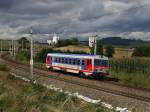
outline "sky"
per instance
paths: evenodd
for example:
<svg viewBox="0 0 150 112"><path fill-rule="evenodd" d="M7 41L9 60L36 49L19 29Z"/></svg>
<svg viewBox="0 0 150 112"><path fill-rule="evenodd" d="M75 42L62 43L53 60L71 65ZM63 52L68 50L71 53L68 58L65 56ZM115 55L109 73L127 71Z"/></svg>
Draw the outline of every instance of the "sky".
<svg viewBox="0 0 150 112"><path fill-rule="evenodd" d="M146 40L150 39L150 0L0 0L0 38L15 38L17 34L18 36L29 33L30 27L32 27L34 34L53 34L54 32L62 35L62 37L65 36L71 37L75 36L88 37L94 34L95 31L100 37L120 36L126 38L144 39Z"/></svg>

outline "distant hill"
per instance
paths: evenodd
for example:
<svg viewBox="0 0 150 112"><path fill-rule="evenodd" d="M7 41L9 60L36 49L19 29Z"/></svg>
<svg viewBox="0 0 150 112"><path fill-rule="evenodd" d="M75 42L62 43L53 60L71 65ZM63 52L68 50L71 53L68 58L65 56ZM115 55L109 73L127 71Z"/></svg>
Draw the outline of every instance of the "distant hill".
<svg viewBox="0 0 150 112"><path fill-rule="evenodd" d="M109 38L104 38L100 40L97 40L104 44L112 45L123 46L131 46L144 45L150 45L150 41L137 40L133 39L124 39L120 37L107 37Z"/></svg>

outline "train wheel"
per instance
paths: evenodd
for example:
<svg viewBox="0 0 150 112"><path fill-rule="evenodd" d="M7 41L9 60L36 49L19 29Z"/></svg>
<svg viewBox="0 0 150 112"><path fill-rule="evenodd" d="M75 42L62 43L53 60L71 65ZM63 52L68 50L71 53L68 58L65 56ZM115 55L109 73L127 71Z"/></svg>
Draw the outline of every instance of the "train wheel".
<svg viewBox="0 0 150 112"><path fill-rule="evenodd" d="M48 70L53 71L53 68L51 67L49 68L48 69Z"/></svg>
<svg viewBox="0 0 150 112"><path fill-rule="evenodd" d="M86 78L86 76L82 71L80 74L80 77L85 78Z"/></svg>

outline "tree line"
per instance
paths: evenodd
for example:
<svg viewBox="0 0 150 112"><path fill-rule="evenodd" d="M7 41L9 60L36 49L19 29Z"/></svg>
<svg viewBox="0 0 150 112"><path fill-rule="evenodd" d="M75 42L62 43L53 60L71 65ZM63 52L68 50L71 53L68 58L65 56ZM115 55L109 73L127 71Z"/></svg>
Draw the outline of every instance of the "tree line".
<svg viewBox="0 0 150 112"><path fill-rule="evenodd" d="M69 45L78 45L79 44L79 40L77 38L74 38L70 39L66 39L58 40L58 43L55 44L55 47L61 47Z"/></svg>
<svg viewBox="0 0 150 112"><path fill-rule="evenodd" d="M140 57L150 57L150 46L139 46L135 48L133 52L133 56Z"/></svg>

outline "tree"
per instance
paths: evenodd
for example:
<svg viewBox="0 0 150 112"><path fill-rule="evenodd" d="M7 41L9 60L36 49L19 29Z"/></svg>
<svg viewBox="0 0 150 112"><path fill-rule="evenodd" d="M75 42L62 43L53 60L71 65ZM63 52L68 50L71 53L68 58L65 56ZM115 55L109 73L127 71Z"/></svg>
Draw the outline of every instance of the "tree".
<svg viewBox="0 0 150 112"><path fill-rule="evenodd" d="M94 47L90 47L90 54L94 54Z"/></svg>
<svg viewBox="0 0 150 112"><path fill-rule="evenodd" d="M108 57L113 57L113 55L115 52L115 50L113 46L109 45L108 44L105 48L105 55Z"/></svg>
<svg viewBox="0 0 150 112"><path fill-rule="evenodd" d="M97 42L96 54L99 55L103 55L103 45L99 42ZM91 47L90 48L90 53L93 54L94 54L95 46Z"/></svg>
<svg viewBox="0 0 150 112"><path fill-rule="evenodd" d="M78 38L72 38L71 40L72 44L77 45L79 41Z"/></svg>
<svg viewBox="0 0 150 112"><path fill-rule="evenodd" d="M16 59L22 61L28 61L30 58L30 52L25 50L22 50L18 52L16 56Z"/></svg>
<svg viewBox="0 0 150 112"><path fill-rule="evenodd" d="M138 46L140 47L136 47L134 50L132 55L135 56L144 57L142 56L146 57L149 57L150 55L150 46Z"/></svg>
<svg viewBox="0 0 150 112"><path fill-rule="evenodd" d="M55 47L61 47L69 45L76 45L80 42L79 41L77 38L74 38L70 39L63 39L59 40L57 44L55 44Z"/></svg>
<svg viewBox="0 0 150 112"><path fill-rule="evenodd" d="M52 53L53 51L54 50L50 48L48 49L43 48L37 56L35 60L38 62L43 62L41 63L45 62L46 57L48 53Z"/></svg>
<svg viewBox="0 0 150 112"><path fill-rule="evenodd" d="M29 49L29 45L30 41L25 37L22 37L22 38L18 40L18 43L22 46L20 46L22 49L27 48L25 49ZM20 49L20 48L19 47L19 49Z"/></svg>
<svg viewBox="0 0 150 112"><path fill-rule="evenodd" d="M103 45L99 42L97 42L97 53L95 54L99 55L103 55Z"/></svg>
<svg viewBox="0 0 150 112"><path fill-rule="evenodd" d="M55 45L55 47L61 47L62 46L62 42L63 41L59 40L58 41Z"/></svg>

